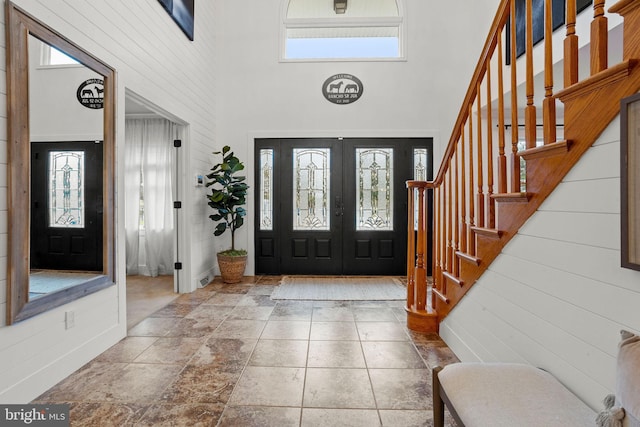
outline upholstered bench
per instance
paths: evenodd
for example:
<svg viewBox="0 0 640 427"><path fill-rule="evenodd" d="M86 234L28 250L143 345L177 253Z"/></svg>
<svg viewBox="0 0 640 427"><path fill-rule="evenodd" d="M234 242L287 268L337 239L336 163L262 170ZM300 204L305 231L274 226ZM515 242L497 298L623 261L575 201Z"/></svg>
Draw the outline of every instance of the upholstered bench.
<svg viewBox="0 0 640 427"><path fill-rule="evenodd" d="M434 427L444 427L444 408L445 404L460 427L496 427L500 426L511 427L542 427L578 427L595 426L596 413L573 394L548 372L528 365L503 363L455 363L442 368L437 367L433 369L433 399Z"/></svg>
<svg viewBox="0 0 640 427"><path fill-rule="evenodd" d="M459 363L433 369L433 405L434 427L443 427L445 403L460 427L528 427L584 427L588 426L609 427L640 427L640 337L623 329L617 355L615 393L604 398L604 410L597 414L574 395L549 373L529 365L504 363Z"/></svg>

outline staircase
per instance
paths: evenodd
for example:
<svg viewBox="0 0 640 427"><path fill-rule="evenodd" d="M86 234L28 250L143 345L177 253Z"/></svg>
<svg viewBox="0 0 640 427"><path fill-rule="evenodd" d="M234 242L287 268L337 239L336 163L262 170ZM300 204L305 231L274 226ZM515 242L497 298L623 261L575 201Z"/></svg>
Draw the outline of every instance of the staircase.
<svg viewBox="0 0 640 427"><path fill-rule="evenodd" d="M587 77L579 78L579 37L586 37L576 34L576 0L566 0L564 48L562 54L553 53L552 0L502 0L500 4L460 111L438 173L433 182L407 181L408 195L407 303L408 329L425 332L437 332L439 324L465 295L526 221L539 207L620 111L620 100L640 91L640 0L622 0L609 7L608 12L619 14L624 18L622 62L613 66L608 65L608 20L605 14L605 0L594 0L591 27L588 36L590 71ZM544 3L544 41L534 50L533 30L535 1ZM524 53L517 60L516 14L525 16ZM427 284L427 243L430 239L433 246L433 284ZM554 90L554 63L563 66L564 89ZM543 65L535 69L534 54L544 57ZM433 200L433 218L428 217L429 198ZM429 222L433 229L432 235L427 234ZM526 10L516 10L516 2ZM558 112L558 100L564 107ZM563 138L556 137L562 128ZM505 60L507 44L509 61Z"/></svg>

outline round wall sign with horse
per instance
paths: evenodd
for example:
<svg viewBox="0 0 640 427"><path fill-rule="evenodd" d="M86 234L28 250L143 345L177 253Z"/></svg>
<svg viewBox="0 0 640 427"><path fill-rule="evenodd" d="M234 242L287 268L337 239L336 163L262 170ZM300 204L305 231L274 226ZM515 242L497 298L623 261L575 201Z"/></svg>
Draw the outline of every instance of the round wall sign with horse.
<svg viewBox="0 0 640 427"><path fill-rule="evenodd" d="M104 102L104 81L101 79L89 79L80 84L77 90L77 99L84 107L92 109L99 109L103 108Z"/></svg>
<svg viewBox="0 0 640 427"><path fill-rule="evenodd" d="M323 84L322 91L325 98L329 101L335 104L349 104L355 102L362 96L363 90L362 82L355 76L348 74L337 74L328 78Z"/></svg>

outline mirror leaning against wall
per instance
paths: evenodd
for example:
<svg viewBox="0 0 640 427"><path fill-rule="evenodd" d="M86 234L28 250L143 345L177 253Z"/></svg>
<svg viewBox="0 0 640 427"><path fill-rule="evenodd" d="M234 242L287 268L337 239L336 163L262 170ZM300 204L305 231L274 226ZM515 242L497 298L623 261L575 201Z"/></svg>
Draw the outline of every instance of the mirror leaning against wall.
<svg viewBox="0 0 640 427"><path fill-rule="evenodd" d="M5 14L7 53L8 229L7 291L7 324L18 322L112 285L115 280L114 193L115 71L106 64L7 0Z"/></svg>

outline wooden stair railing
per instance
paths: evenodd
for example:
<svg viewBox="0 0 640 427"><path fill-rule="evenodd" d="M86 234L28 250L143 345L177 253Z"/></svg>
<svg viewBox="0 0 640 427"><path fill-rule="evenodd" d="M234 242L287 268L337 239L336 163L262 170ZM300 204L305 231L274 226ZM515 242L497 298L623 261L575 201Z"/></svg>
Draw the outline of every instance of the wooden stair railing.
<svg viewBox="0 0 640 427"><path fill-rule="evenodd" d="M623 63L608 67L608 26L604 0L594 0L590 39L590 76L580 79L578 71L579 36L576 32L576 0L566 0L566 35L561 58L553 58L551 0L543 0L545 9L544 44L540 46L544 59L541 71L534 68L533 23L533 0L526 0L525 54L517 60L516 41L516 0L502 0L499 6L461 108L437 175L433 182L408 181L407 324L410 329L426 332L437 332L439 324L479 278L524 223L538 208L619 112L620 99L640 91L640 0L621 0L611 7L608 13L618 13L624 18ZM433 245L433 286L429 289L426 271L426 246L430 238ZM564 89L555 92L553 66L560 61L564 64ZM542 105L535 106L537 75L544 77L538 92ZM433 218L427 218L427 197L433 196ZM504 44L508 37L510 66L504 60ZM564 138L558 140L558 115L562 118ZM524 86L524 99L518 96L518 87ZM429 220L433 226L433 235L427 235ZM518 125L523 118L523 138ZM557 99L564 107L558 114ZM512 146L507 149L508 130ZM416 205L418 214L413 218Z"/></svg>

